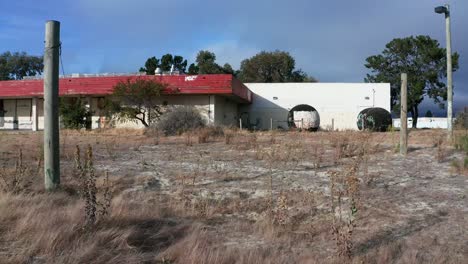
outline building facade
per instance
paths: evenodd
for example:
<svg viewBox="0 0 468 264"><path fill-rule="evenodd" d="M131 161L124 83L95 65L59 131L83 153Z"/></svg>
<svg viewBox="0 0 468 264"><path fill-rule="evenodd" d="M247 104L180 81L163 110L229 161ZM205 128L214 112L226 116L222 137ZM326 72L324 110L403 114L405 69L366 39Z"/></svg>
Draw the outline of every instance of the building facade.
<svg viewBox="0 0 468 264"><path fill-rule="evenodd" d="M197 75L97 75L82 75L76 74L59 78L59 95L63 100L80 97L84 100L93 114L91 128L103 128L109 126L109 119L102 113L104 98L112 93L113 87L120 82L139 79L153 80L167 84L167 88L159 100L161 105L174 106L192 106L198 109L208 125L239 126L246 128L263 130L268 129L287 129L293 127L305 127L307 122L309 127L338 130L357 129L357 116L363 109L377 107L390 111L390 84L350 83L250 83L244 84L230 74ZM9 129L40 130L44 128L43 107L43 79L27 79L14 81L0 81L0 129ZM115 127L125 127L138 128L143 126L136 122L114 123Z"/></svg>
<svg viewBox="0 0 468 264"><path fill-rule="evenodd" d="M238 124L238 109L239 105L251 103L252 97L250 90L243 84L231 75L198 75L194 76L180 75L160 75L154 76L142 75L96 76L74 75L59 79L59 95L64 100L78 97L83 99L93 114L90 128L102 128L107 126L109 122L108 118L103 114L103 108L104 98L112 93L113 87L120 82L139 79L152 80L165 83L167 87L160 99L160 105L172 106L183 105L196 107L205 119L207 124L232 126ZM42 130L44 126L44 117L43 80L0 81L0 129L7 129ZM137 122L120 122L113 124L117 127L139 128L144 126Z"/></svg>
<svg viewBox="0 0 468 264"><path fill-rule="evenodd" d="M302 110L309 108L318 116L320 128L330 130L357 130L357 118L360 112L365 109L377 107L382 108L390 112L391 108L390 103L390 84L386 83L246 83L246 86L253 92L253 98L252 103L241 107L242 111L249 114L250 123L261 129L279 128L286 129L290 127L292 121L297 124L301 121L298 119L292 120L288 120L293 110L299 106L303 106Z"/></svg>

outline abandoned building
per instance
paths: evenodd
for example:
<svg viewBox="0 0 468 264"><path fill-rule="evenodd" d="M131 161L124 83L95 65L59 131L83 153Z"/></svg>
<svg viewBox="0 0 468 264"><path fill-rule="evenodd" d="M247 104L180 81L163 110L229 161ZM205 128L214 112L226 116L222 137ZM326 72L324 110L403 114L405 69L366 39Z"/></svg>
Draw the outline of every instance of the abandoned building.
<svg viewBox="0 0 468 264"><path fill-rule="evenodd" d="M169 106L183 105L196 107L209 125L240 126L253 129L287 129L293 127L308 129L358 129L356 123L357 117L363 109L378 107L390 111L390 84L356 83L243 83L231 75L227 74L197 75L151 75L129 74L104 74L98 75L74 74L69 76L62 76L59 80L59 94L62 99L82 97L93 114L91 128L102 128L108 126L109 119L101 112L104 98L112 93L113 88L118 82L140 78L148 80L153 80L167 84L167 89L161 97L161 104ZM42 130L44 126L43 121L43 80L36 78L23 79L25 80L0 81L0 129ZM115 127L142 127L140 123L133 122L115 123Z"/></svg>

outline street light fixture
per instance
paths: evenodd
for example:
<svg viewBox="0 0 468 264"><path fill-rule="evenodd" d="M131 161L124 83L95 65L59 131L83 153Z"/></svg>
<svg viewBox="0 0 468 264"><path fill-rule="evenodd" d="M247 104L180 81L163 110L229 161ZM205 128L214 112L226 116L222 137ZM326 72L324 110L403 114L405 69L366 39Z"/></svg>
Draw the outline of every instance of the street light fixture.
<svg viewBox="0 0 468 264"><path fill-rule="evenodd" d="M452 123L453 96L452 81L452 68L451 39L450 16L450 9L448 3L444 6L439 6L435 8L435 12L439 14L445 14L446 26L446 40L447 62L447 111L448 139L451 140L453 132Z"/></svg>
<svg viewBox="0 0 468 264"><path fill-rule="evenodd" d="M448 9L444 6L439 6L435 8L435 12L439 14L446 14L448 13Z"/></svg>

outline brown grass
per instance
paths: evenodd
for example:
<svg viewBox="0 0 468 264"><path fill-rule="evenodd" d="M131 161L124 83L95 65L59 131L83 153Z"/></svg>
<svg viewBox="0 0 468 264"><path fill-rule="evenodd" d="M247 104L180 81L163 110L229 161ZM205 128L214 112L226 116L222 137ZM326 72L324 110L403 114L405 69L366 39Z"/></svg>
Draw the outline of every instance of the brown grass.
<svg viewBox="0 0 468 264"><path fill-rule="evenodd" d="M19 191L7 184L0 193L0 263L389 263L462 263L468 256L466 245L466 197L455 189L464 183L459 172L446 173L453 159L463 160L463 155L445 142L433 141L441 135L438 131L413 131L410 135L411 150L406 161L393 152L394 137L392 133L324 132L311 133L297 132L252 132L212 128L191 132L189 145L187 135L168 137L132 130L62 131L62 185L59 191L47 194L42 190L41 135L29 133L0 133L0 160L4 165L0 174L8 183L20 178L31 184ZM88 164L88 170L76 169L76 146L92 145L92 157L81 155L80 165ZM435 174L418 174L423 169L437 168L432 161L442 168ZM95 204L93 224L89 224L87 206ZM443 159L439 158L439 146L443 146ZM86 200L90 193L97 199ZM445 189L431 190L440 185ZM440 200L446 206L437 207Z"/></svg>

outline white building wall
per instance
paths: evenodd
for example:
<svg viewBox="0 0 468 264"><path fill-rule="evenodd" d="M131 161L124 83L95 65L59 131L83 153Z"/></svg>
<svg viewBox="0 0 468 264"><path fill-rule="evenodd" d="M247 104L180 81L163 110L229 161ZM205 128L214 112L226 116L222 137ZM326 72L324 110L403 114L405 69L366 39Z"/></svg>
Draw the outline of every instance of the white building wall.
<svg viewBox="0 0 468 264"><path fill-rule="evenodd" d="M417 128L437 128L446 129L448 125L447 120L447 118L435 117L419 117L418 120L417 124ZM399 118L395 118L397 119L393 119L393 125L396 129L401 127L401 119ZM410 128L412 127L412 119L410 116L407 121L409 129Z"/></svg>
<svg viewBox="0 0 468 264"><path fill-rule="evenodd" d="M257 125L258 129L270 129L270 119L272 117L275 128L280 127L287 128L287 117L289 110L298 105L305 104L312 106L317 110L320 117L320 127L323 129L330 129L333 123L334 129L344 130L345 129L357 129L357 115L364 109L372 107L380 107L390 111L390 84L362 83L255 83L248 83L244 84L253 92L253 100L252 104L241 108L241 112L249 112L250 124Z"/></svg>

